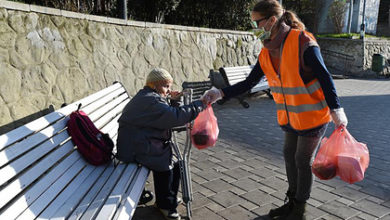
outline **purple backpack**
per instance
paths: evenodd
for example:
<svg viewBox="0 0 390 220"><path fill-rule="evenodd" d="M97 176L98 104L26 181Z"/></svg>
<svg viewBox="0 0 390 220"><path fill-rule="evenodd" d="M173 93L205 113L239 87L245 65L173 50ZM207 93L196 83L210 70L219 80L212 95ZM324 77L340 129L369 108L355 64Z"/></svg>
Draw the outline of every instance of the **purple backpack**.
<svg viewBox="0 0 390 220"><path fill-rule="evenodd" d="M93 165L101 165L111 161L114 156L112 152L114 144L108 134L104 134L97 128L95 126L86 113L80 110L81 104L80 104L77 110L71 113L69 121L67 123L67 130L71 137L73 142L77 147L78 152L80 153L87 162Z"/></svg>

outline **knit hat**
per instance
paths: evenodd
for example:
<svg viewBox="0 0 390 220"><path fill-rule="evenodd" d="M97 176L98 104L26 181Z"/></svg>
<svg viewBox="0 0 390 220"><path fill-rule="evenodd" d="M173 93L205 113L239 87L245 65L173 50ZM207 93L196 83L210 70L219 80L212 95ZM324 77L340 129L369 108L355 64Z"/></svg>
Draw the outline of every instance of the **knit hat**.
<svg viewBox="0 0 390 220"><path fill-rule="evenodd" d="M146 84L148 84L159 81L173 81L173 79L169 72L167 70L160 68L154 68L148 75L146 79Z"/></svg>

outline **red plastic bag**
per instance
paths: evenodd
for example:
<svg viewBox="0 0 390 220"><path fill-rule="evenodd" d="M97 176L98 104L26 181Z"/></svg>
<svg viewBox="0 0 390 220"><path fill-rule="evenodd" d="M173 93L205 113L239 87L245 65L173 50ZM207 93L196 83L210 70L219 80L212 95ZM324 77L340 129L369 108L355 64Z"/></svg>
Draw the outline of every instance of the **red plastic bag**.
<svg viewBox="0 0 390 220"><path fill-rule="evenodd" d="M209 104L206 109L204 111L200 112L194 122L193 128L191 132L191 138L193 145L199 149L203 149L212 146L214 146L217 140L219 132L218 124L217 123L217 119L215 116L212 108Z"/></svg>
<svg viewBox="0 0 390 220"><path fill-rule="evenodd" d="M345 127L338 127L328 139L324 138L321 143L321 146L312 166L313 173L319 178L323 180L330 179L337 175L344 181L352 184L353 182L361 181L364 177L364 173L368 166L369 162L369 153L366 145L355 140Z"/></svg>
<svg viewBox="0 0 390 220"><path fill-rule="evenodd" d="M337 175L344 181L352 184L352 183L360 181L364 179L364 173L368 167L369 163L369 152L366 144L360 143L350 134L346 128L344 128L339 131L340 146L340 150L337 156Z"/></svg>
<svg viewBox="0 0 390 220"><path fill-rule="evenodd" d="M336 176L337 172L337 160L336 156L338 152L339 148L334 146L338 146L335 142L337 138L333 137L335 136L335 131L330 137L329 139L325 137L321 140L321 145L318 152L312 165L312 171L318 178L322 180L326 180L331 179Z"/></svg>

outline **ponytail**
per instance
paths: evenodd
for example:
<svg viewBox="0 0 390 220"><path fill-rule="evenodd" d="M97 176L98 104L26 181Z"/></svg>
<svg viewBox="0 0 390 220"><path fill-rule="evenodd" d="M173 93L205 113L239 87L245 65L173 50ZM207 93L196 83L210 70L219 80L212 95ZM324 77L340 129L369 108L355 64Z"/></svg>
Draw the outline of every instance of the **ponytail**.
<svg viewBox="0 0 390 220"><path fill-rule="evenodd" d="M291 11L288 10L284 12L284 13L280 19L280 21L284 21L287 25L294 29L298 29L302 31L305 30L305 26L303 22L301 22L301 21L295 13Z"/></svg>

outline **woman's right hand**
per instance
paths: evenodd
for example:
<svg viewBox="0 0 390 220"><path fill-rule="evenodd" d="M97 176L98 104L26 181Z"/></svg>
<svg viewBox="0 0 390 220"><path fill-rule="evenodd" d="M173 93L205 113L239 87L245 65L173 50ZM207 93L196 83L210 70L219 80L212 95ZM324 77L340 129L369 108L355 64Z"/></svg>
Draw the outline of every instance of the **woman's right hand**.
<svg viewBox="0 0 390 220"><path fill-rule="evenodd" d="M206 91L202 97L200 99L203 103L209 105L207 104L212 104L214 103L218 100L222 99L223 95L223 92L221 90L214 87L210 88L212 89Z"/></svg>

